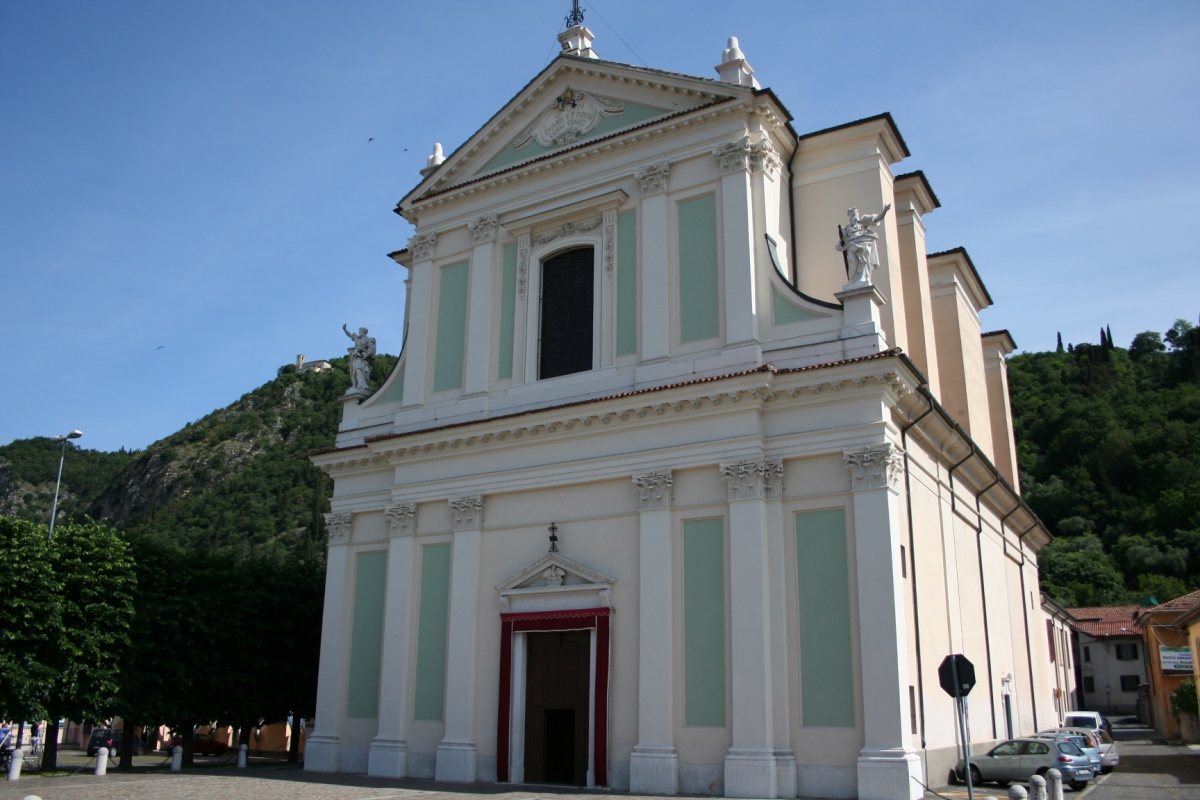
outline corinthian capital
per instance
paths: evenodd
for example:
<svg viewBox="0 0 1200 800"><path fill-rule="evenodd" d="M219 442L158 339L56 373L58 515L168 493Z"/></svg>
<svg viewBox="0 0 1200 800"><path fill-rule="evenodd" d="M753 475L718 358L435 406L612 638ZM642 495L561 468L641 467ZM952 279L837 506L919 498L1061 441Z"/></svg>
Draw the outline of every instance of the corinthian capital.
<svg viewBox="0 0 1200 800"><path fill-rule="evenodd" d="M742 460L736 463L720 465L721 477L726 481L729 501L754 498L774 499L782 497L783 463L779 461L762 459L754 461Z"/></svg>
<svg viewBox="0 0 1200 800"><path fill-rule="evenodd" d="M495 237L495 232L497 225L497 214L493 212L479 216L468 222L468 227L471 231L474 244L481 244L493 241Z"/></svg>
<svg viewBox="0 0 1200 800"><path fill-rule="evenodd" d="M632 480L638 496L638 504L639 510L670 508L672 501L672 487L673 481L671 469L664 472L654 472L640 476L634 476Z"/></svg>
<svg viewBox="0 0 1200 800"><path fill-rule="evenodd" d="M413 263L433 259L437 236L436 232L416 234L408 239L409 249L413 254Z"/></svg>
<svg viewBox="0 0 1200 800"><path fill-rule="evenodd" d="M897 482L903 473L903 450L894 444L888 443L882 446L852 452L844 451L844 462L851 471L851 488L855 491L882 488L894 489Z"/></svg>
<svg viewBox="0 0 1200 800"><path fill-rule="evenodd" d="M638 181L641 194L645 196L665 192L669 173L669 162L664 160L647 166L635 172L634 178Z"/></svg>
<svg viewBox="0 0 1200 800"><path fill-rule="evenodd" d="M452 529L456 531L463 530L476 530L482 528L484 503L482 495L454 498L448 501L451 509L452 517Z"/></svg>
<svg viewBox="0 0 1200 800"><path fill-rule="evenodd" d="M384 513L390 525L390 537L409 536L416 534L416 502L407 502L396 505L384 507Z"/></svg>
<svg viewBox="0 0 1200 800"><path fill-rule="evenodd" d="M328 544L332 546L346 544L350 541L353 527L353 513L324 513L324 518L328 534Z"/></svg>

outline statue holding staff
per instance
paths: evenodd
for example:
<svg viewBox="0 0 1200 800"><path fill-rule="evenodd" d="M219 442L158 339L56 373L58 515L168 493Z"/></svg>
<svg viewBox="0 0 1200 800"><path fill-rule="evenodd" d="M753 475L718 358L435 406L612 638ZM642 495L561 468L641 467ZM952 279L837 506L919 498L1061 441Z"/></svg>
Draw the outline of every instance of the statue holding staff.
<svg viewBox="0 0 1200 800"><path fill-rule="evenodd" d="M844 252L846 256L848 277L849 281L846 288L871 284L874 270L879 267L877 248L878 233L871 229L882 222L891 207L888 203L878 215L860 215L856 207L848 209L849 223L844 226L839 226L841 240L837 246L837 250Z"/></svg>

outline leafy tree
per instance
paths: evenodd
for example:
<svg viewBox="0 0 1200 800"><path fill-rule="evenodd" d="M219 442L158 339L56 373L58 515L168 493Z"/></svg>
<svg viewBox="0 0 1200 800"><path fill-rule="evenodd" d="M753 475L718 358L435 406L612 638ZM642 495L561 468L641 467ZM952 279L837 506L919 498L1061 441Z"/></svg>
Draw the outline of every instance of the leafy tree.
<svg viewBox="0 0 1200 800"><path fill-rule="evenodd" d="M12 720L40 719L46 715L39 688L54 679L50 655L61 638L61 590L52 565L45 527L9 517L0 517L0 586L4 587L4 596L0 606L0 718Z"/></svg>

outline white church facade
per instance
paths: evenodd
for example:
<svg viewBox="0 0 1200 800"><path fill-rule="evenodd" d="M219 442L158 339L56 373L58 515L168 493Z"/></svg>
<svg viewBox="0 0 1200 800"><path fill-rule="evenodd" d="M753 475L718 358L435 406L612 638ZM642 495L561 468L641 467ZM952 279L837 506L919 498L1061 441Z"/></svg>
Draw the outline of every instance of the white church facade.
<svg viewBox="0 0 1200 800"><path fill-rule="evenodd" d="M777 797L917 798L945 782L959 746L952 700L939 689L936 670L945 654L962 652L977 666L969 713L975 747L1056 724L1038 589L1036 553L1049 536L1019 495L1004 358L1015 346L1006 332L982 333L978 313L992 302L965 249L927 255L924 219L940 205L922 173L896 174L909 149L888 114L801 134L777 97L760 85L733 39L713 80L606 61L592 51L592 33L579 23L559 36L564 51L447 159L437 155L396 210L417 228L407 248L391 255L407 272L405 345L391 378L373 395L347 394L337 445L310 455L334 480L315 730L306 745L306 769L458 781L603 786L639 793Z"/></svg>

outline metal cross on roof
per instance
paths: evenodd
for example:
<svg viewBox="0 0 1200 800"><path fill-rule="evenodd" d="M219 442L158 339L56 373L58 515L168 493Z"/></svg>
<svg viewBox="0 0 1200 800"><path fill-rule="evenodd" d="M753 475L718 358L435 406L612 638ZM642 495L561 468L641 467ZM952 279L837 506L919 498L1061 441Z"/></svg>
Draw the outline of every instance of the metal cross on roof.
<svg viewBox="0 0 1200 800"><path fill-rule="evenodd" d="M557 532L558 528L556 524L552 523L549 527L549 534L550 547L548 552L553 553L559 552L558 547L558 541Z"/></svg>
<svg viewBox="0 0 1200 800"><path fill-rule="evenodd" d="M573 6L571 11L565 18L565 25L567 29L579 25L583 25L584 16L583 11L580 9L578 0L573 0Z"/></svg>

